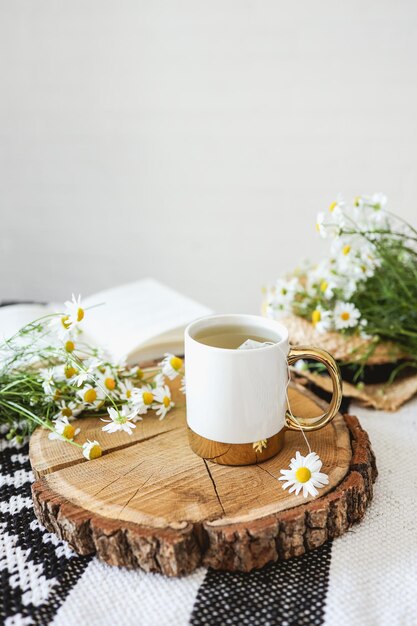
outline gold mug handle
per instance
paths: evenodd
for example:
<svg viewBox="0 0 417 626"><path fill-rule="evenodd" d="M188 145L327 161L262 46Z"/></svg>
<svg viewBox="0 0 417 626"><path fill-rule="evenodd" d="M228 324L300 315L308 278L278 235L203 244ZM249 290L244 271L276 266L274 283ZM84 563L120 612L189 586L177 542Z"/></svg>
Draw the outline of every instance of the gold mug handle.
<svg viewBox="0 0 417 626"><path fill-rule="evenodd" d="M342 398L342 382L339 368L333 357L326 351L322 349L309 346L297 346L290 349L287 359L289 367L300 359L313 359L325 364L333 384L333 393L328 410L318 418L307 418L297 417L297 422L288 410L286 412L286 427L291 430L300 430L300 426L306 431L313 431L321 428L329 423L335 416L339 410Z"/></svg>

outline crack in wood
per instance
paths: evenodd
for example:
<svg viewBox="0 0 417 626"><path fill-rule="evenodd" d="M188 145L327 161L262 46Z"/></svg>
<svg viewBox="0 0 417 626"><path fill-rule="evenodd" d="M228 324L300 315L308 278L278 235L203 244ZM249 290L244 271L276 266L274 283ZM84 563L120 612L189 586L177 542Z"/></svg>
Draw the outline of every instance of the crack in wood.
<svg viewBox="0 0 417 626"><path fill-rule="evenodd" d="M268 470L264 467L263 467L258 463L256 463L256 466L263 471L270 475L274 480L278 480L279 479L275 476Z"/></svg>
<svg viewBox="0 0 417 626"><path fill-rule="evenodd" d="M144 483L137 488L134 493L128 500L122 508L119 514L120 515L122 514L124 510L128 505L135 497L139 492L149 481L154 474L155 473L151 473L148 477L144 482Z"/></svg>
<svg viewBox="0 0 417 626"><path fill-rule="evenodd" d="M206 468L210 479L212 483L217 499L222 510L223 515L225 516L226 514L225 510L221 501L221 499L219 493L218 493L216 484L209 468L206 459L203 459Z"/></svg>
<svg viewBox="0 0 417 626"><path fill-rule="evenodd" d="M204 459L211 461L218 459L225 455L230 451L231 447L231 445L230 445L227 450L215 456L209 457L204 457Z"/></svg>
<svg viewBox="0 0 417 626"><path fill-rule="evenodd" d="M126 472L125 473L118 476L113 480L109 483L103 487L97 492L93 494L93 497L95 497L104 490L108 488L111 485L121 479L125 477L134 470L145 462L144 458L137 464L131 468Z"/></svg>

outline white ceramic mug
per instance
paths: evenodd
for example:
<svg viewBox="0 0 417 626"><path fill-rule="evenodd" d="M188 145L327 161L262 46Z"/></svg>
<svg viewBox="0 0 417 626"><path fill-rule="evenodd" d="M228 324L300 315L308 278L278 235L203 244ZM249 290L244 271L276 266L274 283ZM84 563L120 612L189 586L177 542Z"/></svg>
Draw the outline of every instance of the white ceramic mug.
<svg viewBox="0 0 417 626"><path fill-rule="evenodd" d="M285 429L299 429L300 425L306 430L315 430L329 423L338 412L342 396L341 378L338 367L332 356L322 349L310 347L289 347L288 332L285 326L273 320L253 315L228 314L207 316L192 322L185 331L186 398L190 445L198 455L222 464L235 465L248 464L265 460L278 452L283 446ZM333 394L328 411L319 417L309 420L298 417L296 422L287 409L288 366L300 359L315 359L325 364L333 381ZM264 337L270 344L259 348L244 350L214 347L201 342L196 337L217 328L239 331L243 325L252 335Z"/></svg>

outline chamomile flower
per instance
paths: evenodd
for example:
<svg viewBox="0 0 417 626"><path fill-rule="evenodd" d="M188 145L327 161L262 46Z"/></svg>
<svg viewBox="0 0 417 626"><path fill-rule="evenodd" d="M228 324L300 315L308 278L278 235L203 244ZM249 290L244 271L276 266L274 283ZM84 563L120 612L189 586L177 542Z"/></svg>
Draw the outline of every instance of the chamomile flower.
<svg viewBox="0 0 417 626"><path fill-rule="evenodd" d="M69 337L67 337L65 342L64 343L64 347L65 351L71 354L75 350L76 346L76 344L74 340L73 340Z"/></svg>
<svg viewBox="0 0 417 626"><path fill-rule="evenodd" d="M168 386L167 385L155 389L154 394L154 402L153 408L156 409L156 415L158 415L160 420L164 419L167 413L175 404L171 398L171 392Z"/></svg>
<svg viewBox="0 0 417 626"><path fill-rule="evenodd" d="M105 399L105 394L100 387L96 387L90 384L87 384L82 388L78 390L78 396L84 404L86 409L95 409L99 408L103 403Z"/></svg>
<svg viewBox="0 0 417 626"><path fill-rule="evenodd" d="M358 283L359 282L355 272L354 271L349 278L345 278L342 283L340 289L342 293L342 297L346 300L352 297L352 295L356 292Z"/></svg>
<svg viewBox="0 0 417 626"><path fill-rule="evenodd" d="M111 368L107 367L103 372L97 372L95 378L98 382L105 390L108 395L113 395L117 393L117 377L115 373Z"/></svg>
<svg viewBox="0 0 417 626"><path fill-rule="evenodd" d="M90 372L86 369L84 370L79 371L79 373L75 375L73 380L72 383L80 388L87 380L91 379L90 380L94 378L94 377L91 372Z"/></svg>
<svg viewBox="0 0 417 626"><path fill-rule="evenodd" d="M387 203L387 196L381 192L377 192L369 196L362 196L358 197L355 201L359 200L358 206L365 205L371 207L375 210L380 210L384 208Z"/></svg>
<svg viewBox="0 0 417 626"><path fill-rule="evenodd" d="M370 243L368 243L362 247L359 257L357 267L357 275L362 279L368 278L372 276L375 272L376 268L381 267L381 260L377 255L377 251L375 245Z"/></svg>
<svg viewBox="0 0 417 626"><path fill-rule="evenodd" d="M79 374L79 370L71 363L66 363L63 367L63 378L67 380L70 383L72 383L75 377Z"/></svg>
<svg viewBox="0 0 417 626"><path fill-rule="evenodd" d="M72 330L78 326L83 320L85 315L85 311L82 306L80 294L77 299L73 293L72 295L72 299L65 302L66 311L65 320L62 324Z"/></svg>
<svg viewBox="0 0 417 626"><path fill-rule="evenodd" d="M339 194L336 200L332 201L329 206L329 212L333 214L339 209L343 210L345 204L342 196Z"/></svg>
<svg viewBox="0 0 417 626"><path fill-rule="evenodd" d="M131 378L135 378L139 380L143 378L144 374L143 370L138 366L134 366L134 367L122 371L121 375L122 375L124 379L126 377Z"/></svg>
<svg viewBox="0 0 417 626"><path fill-rule="evenodd" d="M56 415L54 419L62 417L65 417L71 420L73 419L82 412L84 408L82 404L71 401L67 402L63 400L58 402L59 411Z"/></svg>
<svg viewBox="0 0 417 626"><path fill-rule="evenodd" d="M153 378L153 381L155 388L162 387L165 385L165 377L163 373L162 372L158 374Z"/></svg>
<svg viewBox="0 0 417 626"><path fill-rule="evenodd" d="M318 495L318 490L329 482L327 474L320 472L322 466L322 462L317 454L313 452L304 457L297 451L295 457L291 459L290 465L290 469L286 470L280 470L282 476L277 480L286 481L282 486L283 490L289 488L289 493L295 492L295 495L298 495L302 489L303 497L310 495L314 497Z"/></svg>
<svg viewBox="0 0 417 626"><path fill-rule="evenodd" d="M88 360L84 361L82 369L76 374L71 382L79 387L81 387L86 381L90 380L94 380L101 372L99 371L103 364L101 360L95 357Z"/></svg>
<svg viewBox="0 0 417 626"><path fill-rule="evenodd" d="M174 380L181 372L183 368L183 360L180 358L170 353L166 353L162 362L159 364L162 368L162 373L167 376L170 380Z"/></svg>
<svg viewBox="0 0 417 626"><path fill-rule="evenodd" d="M324 212L319 212L316 219L316 229L322 238L327 238L327 234L325 216Z"/></svg>
<svg viewBox="0 0 417 626"><path fill-rule="evenodd" d="M131 380L126 378L119 383L119 398L127 402L131 402L134 396L135 392L135 388Z"/></svg>
<svg viewBox="0 0 417 626"><path fill-rule="evenodd" d="M43 369L39 370L39 376L42 381L42 386L45 394L49 397L53 397L56 391L56 387L54 377L54 368L50 368L48 369Z"/></svg>
<svg viewBox="0 0 417 626"><path fill-rule="evenodd" d="M98 441L94 440L87 440L82 446L82 452L84 457L88 460L92 460L101 457L102 453L101 447Z"/></svg>
<svg viewBox="0 0 417 626"><path fill-rule="evenodd" d="M341 227L345 225L346 220L345 219L344 212L346 205L342 195L338 193L337 199L329 205L329 211L331 214L331 221Z"/></svg>
<svg viewBox="0 0 417 626"><path fill-rule="evenodd" d="M80 429L75 429L73 425L69 423L68 417L58 417L53 423L54 427L54 431L49 434L48 438L51 440L60 440L65 441L65 439L72 440L80 431Z"/></svg>
<svg viewBox="0 0 417 626"><path fill-rule="evenodd" d="M337 287L337 285L335 281L330 278L324 278L319 282L318 287L320 292L326 299L330 299L334 296L334 291Z"/></svg>
<svg viewBox="0 0 417 626"><path fill-rule="evenodd" d="M137 389L137 393L135 393L134 404L136 410L138 415L146 414L149 409L153 408L152 406L154 402L155 396L155 390L149 384Z"/></svg>
<svg viewBox="0 0 417 626"><path fill-rule="evenodd" d="M318 332L323 333L331 329L332 323L332 315L330 311L324 310L321 306L317 306L313 311L311 315L311 321L313 325Z"/></svg>
<svg viewBox="0 0 417 626"><path fill-rule="evenodd" d="M290 279L278 279L276 282L272 297L270 303L274 307L278 308L278 310L286 312L290 310L296 293L299 286L299 282L297 278Z"/></svg>
<svg viewBox="0 0 417 626"><path fill-rule="evenodd" d="M136 428L136 425L130 421L132 417L132 413L128 406L123 406L121 410L119 411L111 407L107 409L110 419L108 420L101 418L102 421L108 423L101 429L106 432L113 433L120 430L132 435L132 430Z"/></svg>
<svg viewBox="0 0 417 626"><path fill-rule="evenodd" d="M343 236L334 240L331 247L331 253L335 260L335 269L342 274L357 264L357 259L364 244L359 238L351 236Z"/></svg>
<svg viewBox="0 0 417 626"><path fill-rule="evenodd" d="M360 318L360 313L358 309L351 303L347 302L338 302L335 307L333 316L335 328L339 330L356 327Z"/></svg>

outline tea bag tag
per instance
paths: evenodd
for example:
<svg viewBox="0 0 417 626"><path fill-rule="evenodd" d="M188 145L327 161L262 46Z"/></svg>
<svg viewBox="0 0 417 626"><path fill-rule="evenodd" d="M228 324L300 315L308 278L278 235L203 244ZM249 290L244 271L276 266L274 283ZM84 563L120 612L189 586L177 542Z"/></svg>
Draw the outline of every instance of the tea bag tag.
<svg viewBox="0 0 417 626"><path fill-rule="evenodd" d="M237 348L237 350L249 350L257 348L266 347L264 346L272 345L271 342L259 342L255 340L249 339L246 340L246 341Z"/></svg>

